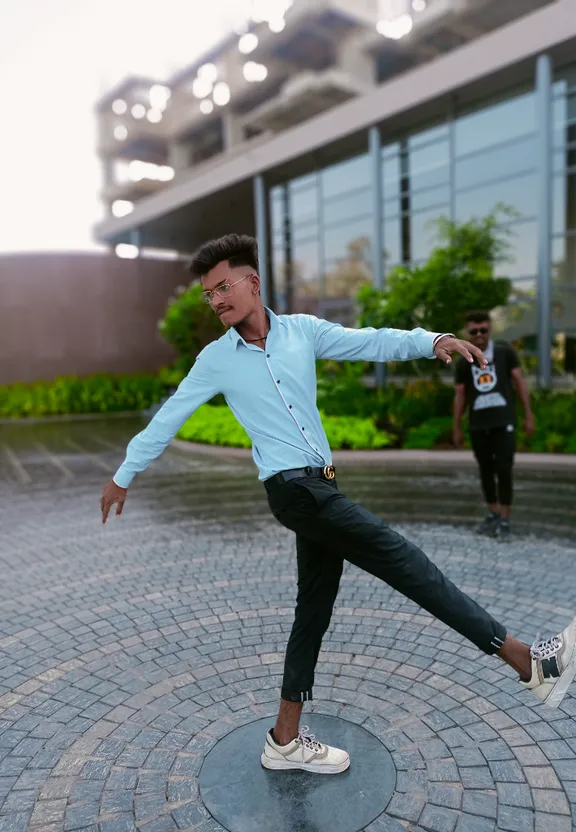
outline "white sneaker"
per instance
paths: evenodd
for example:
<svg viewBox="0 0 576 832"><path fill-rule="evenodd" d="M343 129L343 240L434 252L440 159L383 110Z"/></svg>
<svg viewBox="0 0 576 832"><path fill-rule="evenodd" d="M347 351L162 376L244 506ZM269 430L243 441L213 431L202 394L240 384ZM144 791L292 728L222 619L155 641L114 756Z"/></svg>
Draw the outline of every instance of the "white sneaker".
<svg viewBox="0 0 576 832"><path fill-rule="evenodd" d="M296 769L319 774L335 774L345 771L350 766L350 759L347 752L318 742L307 726L303 726L300 730L298 736L290 744L283 746L279 745L274 741L271 730L267 733L265 745L261 758L262 767L273 770L292 770Z"/></svg>
<svg viewBox="0 0 576 832"><path fill-rule="evenodd" d="M570 625L560 634L545 641L537 641L531 646L532 669L532 675L529 682L520 682L526 689L530 690L545 704L551 708L557 708L561 703L568 689L576 674L576 617Z"/></svg>

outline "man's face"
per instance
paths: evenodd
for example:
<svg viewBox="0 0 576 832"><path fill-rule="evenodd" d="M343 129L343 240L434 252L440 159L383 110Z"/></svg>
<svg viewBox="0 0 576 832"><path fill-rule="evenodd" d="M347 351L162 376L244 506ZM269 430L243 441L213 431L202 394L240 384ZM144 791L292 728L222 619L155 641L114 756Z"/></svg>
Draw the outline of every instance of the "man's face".
<svg viewBox="0 0 576 832"><path fill-rule="evenodd" d="M259 301L259 279L250 266L243 266L231 268L227 261L222 261L202 278L203 291L211 292L210 305L225 326L234 327L247 318L255 309Z"/></svg>
<svg viewBox="0 0 576 832"><path fill-rule="evenodd" d="M489 321L477 322L468 322L466 328L468 340L473 344L482 350L485 350L488 346L491 336L491 324Z"/></svg>

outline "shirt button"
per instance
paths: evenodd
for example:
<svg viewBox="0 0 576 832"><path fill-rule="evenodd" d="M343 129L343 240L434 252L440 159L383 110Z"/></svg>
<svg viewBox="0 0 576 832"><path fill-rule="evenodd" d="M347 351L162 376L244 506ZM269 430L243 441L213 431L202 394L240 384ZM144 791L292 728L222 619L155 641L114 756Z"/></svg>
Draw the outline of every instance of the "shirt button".
<svg viewBox="0 0 576 832"><path fill-rule="evenodd" d="M270 358L270 354L267 354L266 357L269 358Z"/></svg>
<svg viewBox="0 0 576 832"><path fill-rule="evenodd" d="M291 405L289 405L289 409L292 409L293 406Z"/></svg>
<svg viewBox="0 0 576 832"><path fill-rule="evenodd" d="M304 429L306 428L302 427L302 431L306 430Z"/></svg>
<svg viewBox="0 0 576 832"><path fill-rule="evenodd" d="M280 380L277 380L277 384L280 384Z"/></svg>

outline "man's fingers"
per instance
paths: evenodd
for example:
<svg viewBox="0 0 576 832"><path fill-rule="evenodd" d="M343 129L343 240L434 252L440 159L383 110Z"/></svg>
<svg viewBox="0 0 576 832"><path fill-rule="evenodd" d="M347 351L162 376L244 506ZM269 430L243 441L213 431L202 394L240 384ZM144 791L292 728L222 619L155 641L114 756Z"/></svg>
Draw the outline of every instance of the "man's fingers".
<svg viewBox="0 0 576 832"><path fill-rule="evenodd" d="M470 345L469 349L473 354L478 361L481 367L487 366L487 362L483 353L480 349L473 345Z"/></svg>
<svg viewBox="0 0 576 832"><path fill-rule="evenodd" d="M103 507L102 510L102 520L103 524L106 523L112 503L108 501L104 501Z"/></svg>
<svg viewBox="0 0 576 832"><path fill-rule="evenodd" d="M116 515L117 516L118 516L122 514L124 504L124 500L120 500L117 502Z"/></svg>
<svg viewBox="0 0 576 832"><path fill-rule="evenodd" d="M450 355L445 348L437 348L436 353L438 358L440 358L444 363L449 364L451 363L451 359Z"/></svg>

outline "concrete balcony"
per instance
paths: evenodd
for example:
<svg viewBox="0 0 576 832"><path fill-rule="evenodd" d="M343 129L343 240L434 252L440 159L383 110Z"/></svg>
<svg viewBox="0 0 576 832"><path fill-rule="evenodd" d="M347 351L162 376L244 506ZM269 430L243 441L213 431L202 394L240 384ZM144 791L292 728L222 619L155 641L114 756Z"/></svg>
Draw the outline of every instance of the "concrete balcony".
<svg viewBox="0 0 576 832"><path fill-rule="evenodd" d="M260 129L278 132L298 124L348 100L368 92L369 86L340 70L331 69L318 73L307 72L299 74L285 84L280 93L276 98L265 103L250 113L250 125Z"/></svg>

